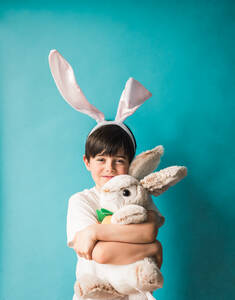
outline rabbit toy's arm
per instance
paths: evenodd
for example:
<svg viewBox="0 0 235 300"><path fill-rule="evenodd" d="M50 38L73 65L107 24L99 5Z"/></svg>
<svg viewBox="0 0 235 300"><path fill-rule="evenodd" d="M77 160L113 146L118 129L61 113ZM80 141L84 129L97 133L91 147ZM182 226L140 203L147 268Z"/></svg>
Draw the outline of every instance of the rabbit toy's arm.
<svg viewBox="0 0 235 300"><path fill-rule="evenodd" d="M114 224L137 224L145 222L147 219L147 210L141 206L132 204L133 205L127 205L123 207L113 214L111 221Z"/></svg>

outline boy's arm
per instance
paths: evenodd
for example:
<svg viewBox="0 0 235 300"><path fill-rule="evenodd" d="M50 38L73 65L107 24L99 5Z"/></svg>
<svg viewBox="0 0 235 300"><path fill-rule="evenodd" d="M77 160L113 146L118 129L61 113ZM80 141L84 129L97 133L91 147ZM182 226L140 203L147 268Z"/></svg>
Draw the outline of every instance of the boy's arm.
<svg viewBox="0 0 235 300"><path fill-rule="evenodd" d="M88 226L84 229L76 233L74 239L68 245L73 248L78 255L87 259L91 259L93 249L97 241L112 242L117 242L138 244L151 243L155 241L157 235L158 229L156 225L156 217L155 212L149 211L148 214L148 219L146 223L140 224L121 225L117 224L107 224L109 225L101 224L93 224Z"/></svg>
<svg viewBox="0 0 235 300"><path fill-rule="evenodd" d="M158 267L160 268L162 264L162 247L159 241L154 241L156 242L145 244L133 244L117 242L98 242L95 246L92 253L92 259L101 264L108 264L121 265L134 263L136 261L144 259L146 257L155 256L157 261Z"/></svg>
<svg viewBox="0 0 235 300"><path fill-rule="evenodd" d="M90 225L90 229L93 233L95 240L102 241L111 242L138 243L152 243L156 238L158 231L156 216L155 212L151 211L148 211L148 218L147 222L140 224L131 224L127 225L117 224L96 224Z"/></svg>

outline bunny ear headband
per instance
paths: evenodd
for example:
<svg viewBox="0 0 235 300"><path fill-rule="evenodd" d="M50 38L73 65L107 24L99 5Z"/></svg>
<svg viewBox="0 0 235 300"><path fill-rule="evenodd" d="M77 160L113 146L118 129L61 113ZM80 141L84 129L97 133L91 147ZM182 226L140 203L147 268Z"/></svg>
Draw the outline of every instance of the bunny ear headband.
<svg viewBox="0 0 235 300"><path fill-rule="evenodd" d="M90 134L98 128L104 125L113 124L118 125L127 132L131 139L134 145L135 145L133 137L129 130L123 123L126 118L134 113L141 105L145 101L153 95L143 86L143 85L133 78L129 78L126 83L125 87L121 95L115 121L106 121L103 113L99 111L96 107L89 103L76 81L73 69L70 65L57 50L51 50L49 56L49 64L51 71L53 77L57 87L61 94L65 100L70 105L76 110L88 115L92 118L95 119L98 124L93 128Z"/></svg>

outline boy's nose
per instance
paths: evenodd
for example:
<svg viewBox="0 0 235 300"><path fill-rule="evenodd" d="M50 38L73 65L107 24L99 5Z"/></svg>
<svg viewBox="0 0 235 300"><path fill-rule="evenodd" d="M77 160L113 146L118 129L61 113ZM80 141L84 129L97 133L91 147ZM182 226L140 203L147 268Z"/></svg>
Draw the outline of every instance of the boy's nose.
<svg viewBox="0 0 235 300"><path fill-rule="evenodd" d="M114 169L114 164L111 160L107 160L106 163L105 167L107 171L113 171Z"/></svg>

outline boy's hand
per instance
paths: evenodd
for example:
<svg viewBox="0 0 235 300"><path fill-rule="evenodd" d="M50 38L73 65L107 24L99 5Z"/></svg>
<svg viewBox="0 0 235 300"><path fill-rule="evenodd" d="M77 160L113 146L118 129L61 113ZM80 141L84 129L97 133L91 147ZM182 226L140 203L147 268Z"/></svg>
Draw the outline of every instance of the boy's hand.
<svg viewBox="0 0 235 300"><path fill-rule="evenodd" d="M153 234L155 242L154 243L155 247L155 251L154 256L155 256L157 265L159 269L161 268L163 261L163 251L161 243L157 240L156 240L158 233L158 220L155 212L153 211L148 211L148 222L149 222L154 224L153 230Z"/></svg>
<svg viewBox="0 0 235 300"><path fill-rule="evenodd" d="M148 216L147 223L148 223L152 226L150 226L150 231L152 239L151 242L154 242L156 240L158 233L158 227L159 229L158 222L158 218L155 212L150 210L148 211L147 212Z"/></svg>
<svg viewBox="0 0 235 300"><path fill-rule="evenodd" d="M97 240L95 236L94 226L91 225L82 230L77 232L72 242L69 243L69 246L72 247L79 256L89 260L93 259L92 258L92 252Z"/></svg>
<svg viewBox="0 0 235 300"><path fill-rule="evenodd" d="M163 261L163 252L161 243L157 240L155 242L156 249L155 256L157 265L159 269L161 268Z"/></svg>

